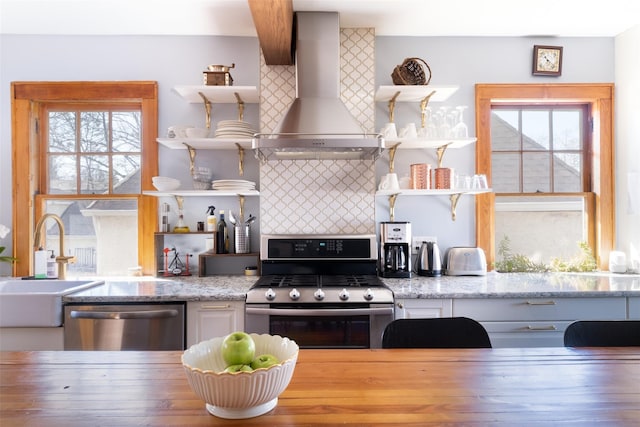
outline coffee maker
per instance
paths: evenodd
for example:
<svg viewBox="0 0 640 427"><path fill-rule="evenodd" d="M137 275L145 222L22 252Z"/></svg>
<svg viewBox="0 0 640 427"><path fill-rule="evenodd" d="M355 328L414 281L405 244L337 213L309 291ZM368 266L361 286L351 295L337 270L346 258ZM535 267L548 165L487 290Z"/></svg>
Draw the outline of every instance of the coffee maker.
<svg viewBox="0 0 640 427"><path fill-rule="evenodd" d="M393 278L407 278L411 277L411 224L408 222L382 222L380 230L380 245L379 268L379 273L382 277Z"/></svg>

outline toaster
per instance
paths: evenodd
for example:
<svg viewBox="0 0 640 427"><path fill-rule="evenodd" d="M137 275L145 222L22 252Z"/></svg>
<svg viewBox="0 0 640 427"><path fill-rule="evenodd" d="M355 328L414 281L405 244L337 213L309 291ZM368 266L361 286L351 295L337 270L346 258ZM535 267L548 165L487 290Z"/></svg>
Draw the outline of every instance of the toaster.
<svg viewBox="0 0 640 427"><path fill-rule="evenodd" d="M446 275L454 276L475 275L479 276L486 275L487 267L486 259L484 251L480 248L476 247L450 247L445 253L443 267Z"/></svg>

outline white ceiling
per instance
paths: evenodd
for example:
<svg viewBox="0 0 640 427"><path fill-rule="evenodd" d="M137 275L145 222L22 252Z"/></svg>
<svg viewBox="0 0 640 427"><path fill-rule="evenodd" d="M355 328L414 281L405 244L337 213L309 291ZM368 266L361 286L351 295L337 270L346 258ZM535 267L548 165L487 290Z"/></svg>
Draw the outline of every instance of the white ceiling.
<svg viewBox="0 0 640 427"><path fill-rule="evenodd" d="M441 36L586 36L609 37L615 36L640 23L640 1L636 0L293 0L294 11L339 11L341 27L374 27L376 35ZM247 0L0 0L0 34L88 34L211 35L256 36Z"/></svg>

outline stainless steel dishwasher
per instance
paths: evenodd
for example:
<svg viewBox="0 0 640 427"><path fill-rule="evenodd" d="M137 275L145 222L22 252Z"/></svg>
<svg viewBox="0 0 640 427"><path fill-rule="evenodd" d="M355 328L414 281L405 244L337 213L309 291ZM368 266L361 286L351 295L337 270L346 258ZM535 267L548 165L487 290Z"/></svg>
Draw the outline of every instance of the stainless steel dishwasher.
<svg viewBox="0 0 640 427"><path fill-rule="evenodd" d="M156 304L107 304L85 305L66 305L64 309L64 350L183 350L185 346L185 303L158 303Z"/></svg>

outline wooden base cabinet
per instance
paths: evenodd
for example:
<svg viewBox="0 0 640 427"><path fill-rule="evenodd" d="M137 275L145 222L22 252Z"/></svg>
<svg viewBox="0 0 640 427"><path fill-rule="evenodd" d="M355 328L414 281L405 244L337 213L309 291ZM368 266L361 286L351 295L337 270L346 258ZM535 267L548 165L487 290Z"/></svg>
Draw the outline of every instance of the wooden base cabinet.
<svg viewBox="0 0 640 427"><path fill-rule="evenodd" d="M452 299L404 299L396 301L395 312L395 319L408 318L426 318L451 317L452 313Z"/></svg>
<svg viewBox="0 0 640 427"><path fill-rule="evenodd" d="M198 302L187 302L187 347L212 338L226 335L232 332L244 330L244 301L198 301Z"/></svg>
<svg viewBox="0 0 640 427"><path fill-rule="evenodd" d="M479 321L488 330L493 348L508 347L562 347L565 328L572 322L578 320L619 320L627 318L627 297L598 298L499 298L453 299L453 316L465 316Z"/></svg>

